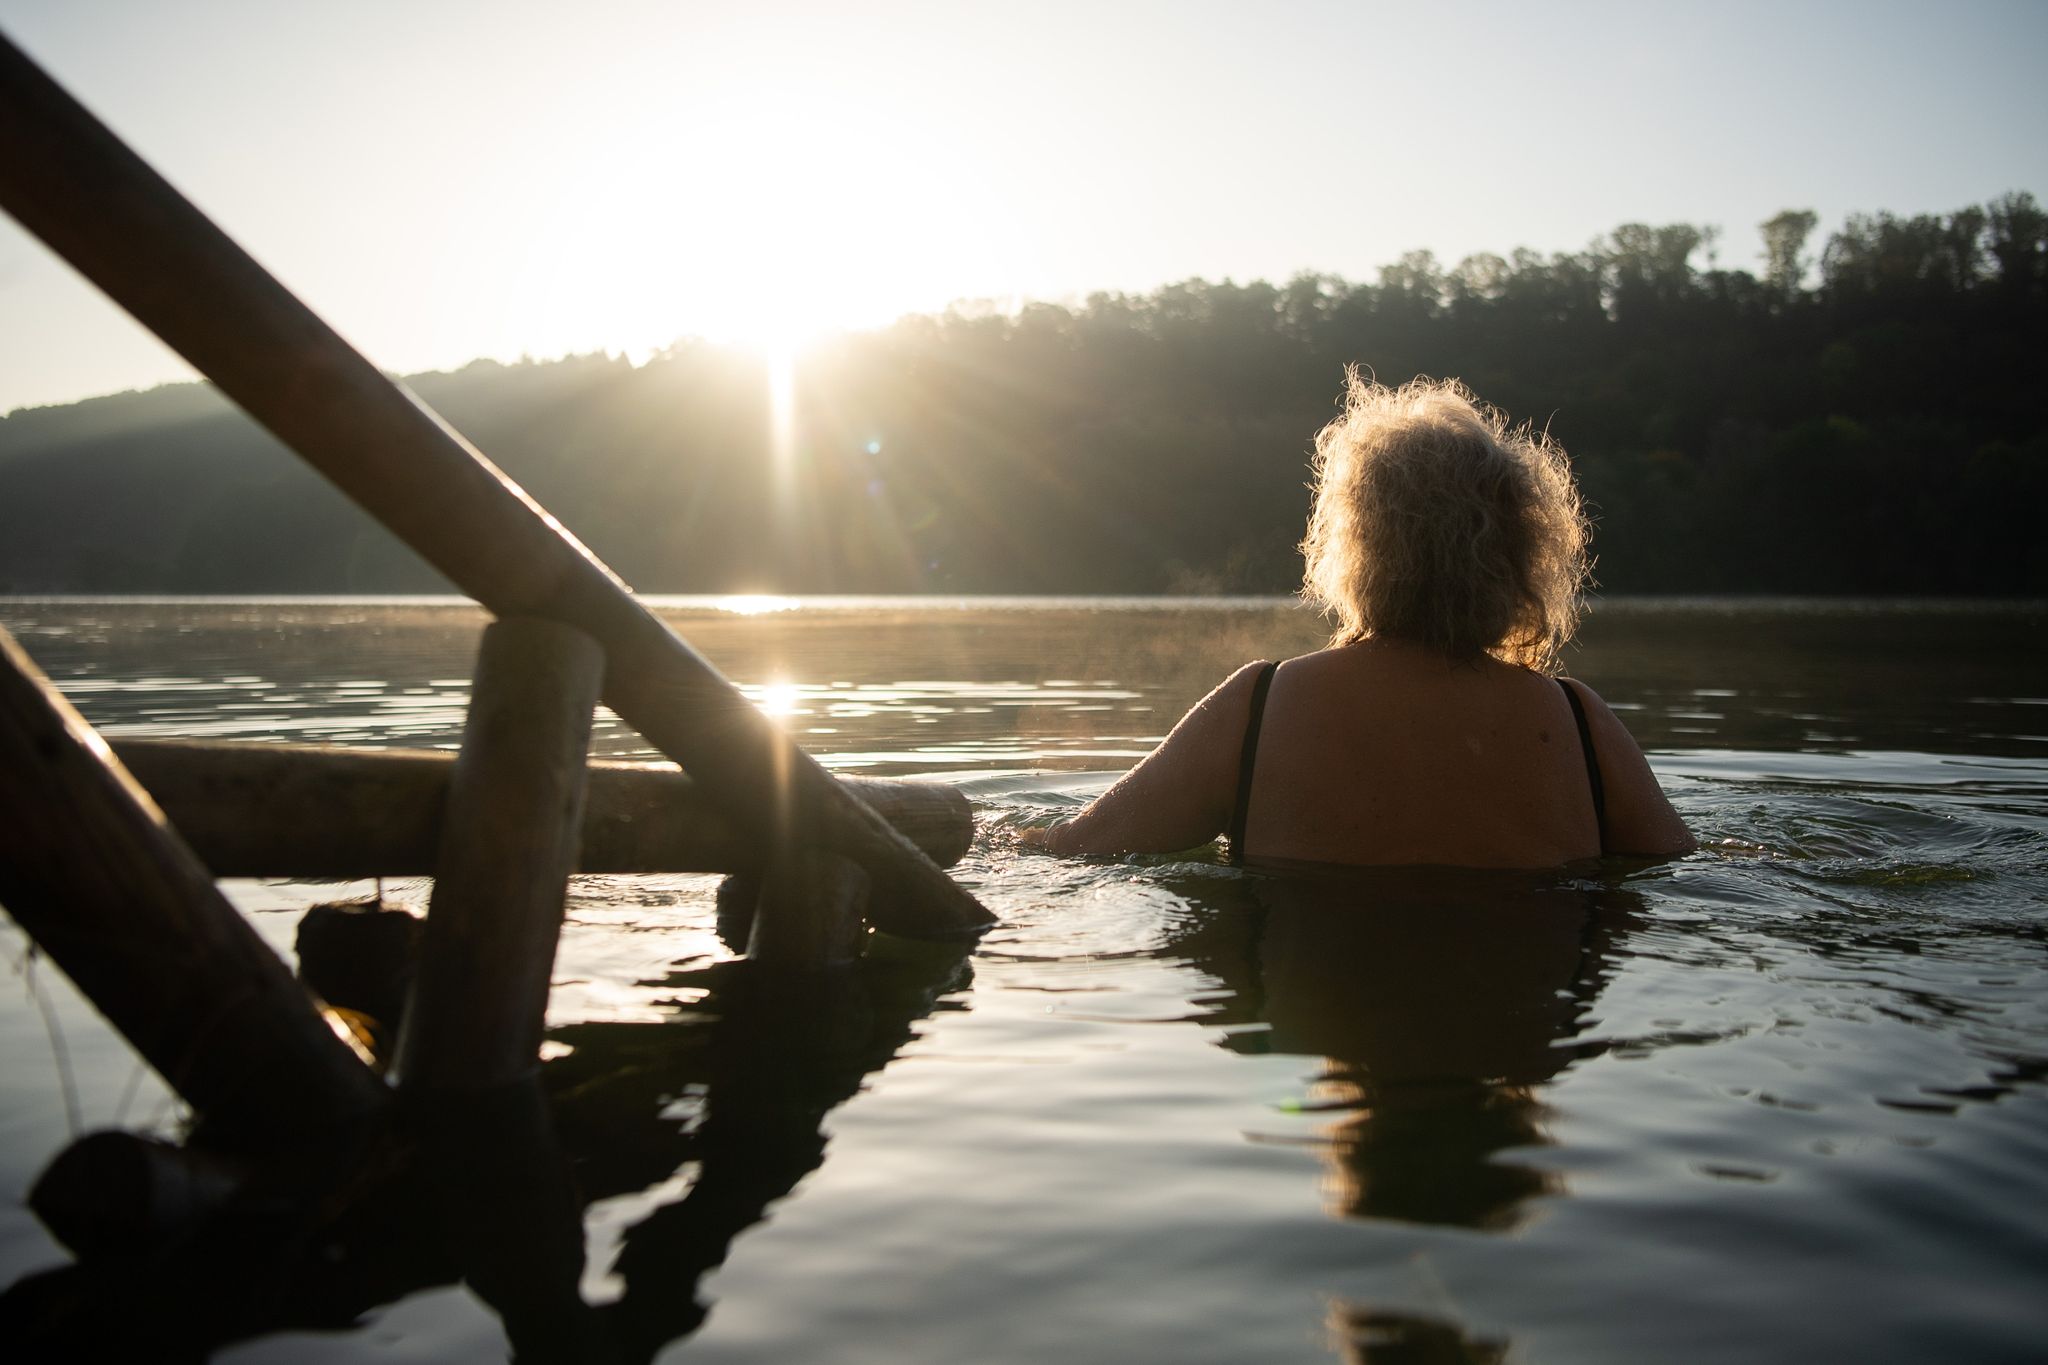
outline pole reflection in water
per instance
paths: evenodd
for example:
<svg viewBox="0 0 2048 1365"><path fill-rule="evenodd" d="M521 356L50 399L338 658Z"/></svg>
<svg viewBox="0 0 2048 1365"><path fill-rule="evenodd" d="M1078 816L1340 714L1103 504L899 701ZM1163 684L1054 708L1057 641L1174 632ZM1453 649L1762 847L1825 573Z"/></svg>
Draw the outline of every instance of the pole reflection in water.
<svg viewBox="0 0 2048 1365"><path fill-rule="evenodd" d="M1426 870L1259 877L1249 891L1258 908L1248 916L1205 919L1178 947L1232 988L1223 1012L1224 1046L1243 1052L1297 1054L1320 1059L1303 1108L1328 1117L1312 1140L1321 1158L1323 1204L1329 1216L1505 1232L1523 1223L1537 1198L1562 1191L1561 1178L1519 1154L1550 1144L1541 1090L1575 1060L1599 1051L1599 1044L1575 1044L1641 902L1633 893L1608 884L1532 875ZM1507 1343L1467 1337L1453 1324L1357 1303L1334 1303L1327 1324L1345 1360L1489 1362L1503 1359Z"/></svg>
<svg viewBox="0 0 2048 1365"><path fill-rule="evenodd" d="M604 1358L597 1325L578 1291L584 1256L581 1208L567 1163L555 1137L546 1100L535 1080L529 1079L487 1091L416 1097L413 1117L421 1137L421 1173L431 1197L431 1215L464 1281L500 1318L516 1359L524 1361L598 1361Z"/></svg>
<svg viewBox="0 0 2048 1365"><path fill-rule="evenodd" d="M572 1026L555 1036L577 1050L549 1068L567 1145L576 1153L585 1199L641 1190L694 1166L686 1193L627 1229L610 1271L622 1292L599 1311L613 1360L649 1361L666 1343L695 1331L708 1312L695 1293L699 1279L723 1261L732 1242L824 1161L824 1119L914 1036L915 1024L969 984L968 947L874 937L865 956L849 968L813 973L768 972L745 960L678 975L672 984L709 989L695 1009L716 1018L709 1029L699 1024ZM680 1123L660 1118L677 1094L702 1094L701 1113Z"/></svg>
<svg viewBox="0 0 2048 1365"><path fill-rule="evenodd" d="M0 1334L12 1359L201 1359L221 1345L275 1332L360 1326L363 1313L419 1290L460 1280L497 1314L519 1361L644 1362L704 1321L697 1280L723 1261L732 1242L824 1160L823 1119L913 1037L915 1024L968 984L967 948L876 937L860 961L816 973L772 972L743 959L676 975L673 984L706 992L687 1015L666 1023L570 1025L550 1035L570 1053L542 1067L538 1081L407 1107L400 1131L365 1150L343 1141L276 1160L250 1204L206 1225L23 1279L0 1294ZM610 1272L621 1293L595 1308L584 1297L585 1211L592 1202L675 1182L686 1192L627 1229ZM673 1118L678 1095L702 1095L701 1114Z"/></svg>

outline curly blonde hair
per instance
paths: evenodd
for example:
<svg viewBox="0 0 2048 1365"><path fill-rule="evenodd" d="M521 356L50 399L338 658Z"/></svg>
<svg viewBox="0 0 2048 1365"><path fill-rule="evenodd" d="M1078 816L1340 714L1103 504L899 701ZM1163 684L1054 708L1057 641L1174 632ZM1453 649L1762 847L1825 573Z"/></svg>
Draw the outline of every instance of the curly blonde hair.
<svg viewBox="0 0 2048 1365"><path fill-rule="evenodd" d="M1558 672L1560 652L1576 630L1582 589L1590 580L1589 523L1562 447L1526 424L1516 427L1457 380L1419 378L1395 389L1364 378L1348 367L1343 412L1317 435L1314 448L1315 500L1302 550L1306 560L1303 597L1340 620L1333 645L1382 636L1419 642L1461 661L1488 655L1546 673Z"/></svg>

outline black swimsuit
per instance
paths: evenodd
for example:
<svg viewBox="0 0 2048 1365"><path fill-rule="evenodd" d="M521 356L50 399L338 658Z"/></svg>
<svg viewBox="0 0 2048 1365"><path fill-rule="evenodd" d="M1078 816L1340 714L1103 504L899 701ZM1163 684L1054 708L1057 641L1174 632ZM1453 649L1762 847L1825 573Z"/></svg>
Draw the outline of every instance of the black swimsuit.
<svg viewBox="0 0 2048 1365"><path fill-rule="evenodd" d="M1268 692L1278 664L1271 661L1263 665L1255 681L1241 752L1238 786L1228 832L1231 863L1241 865L1245 855L1245 831L1261 726ZM1592 741L1586 713L1576 690L1562 677L1557 682L1570 704L1580 739L1603 855L1606 849L1604 784Z"/></svg>

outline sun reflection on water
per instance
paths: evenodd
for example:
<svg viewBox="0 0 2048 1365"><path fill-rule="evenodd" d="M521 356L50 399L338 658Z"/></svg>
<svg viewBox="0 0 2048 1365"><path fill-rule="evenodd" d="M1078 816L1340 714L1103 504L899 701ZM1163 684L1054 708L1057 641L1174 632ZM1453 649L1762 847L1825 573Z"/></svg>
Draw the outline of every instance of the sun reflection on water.
<svg viewBox="0 0 2048 1365"><path fill-rule="evenodd" d="M800 684L784 681L775 681L760 687L755 693L754 699L757 706L765 715L778 718L791 716L799 713L798 703L802 690Z"/></svg>
<svg viewBox="0 0 2048 1365"><path fill-rule="evenodd" d="M736 594L718 598L712 604L715 610L741 616L753 616L799 609L804 604L797 598L765 594Z"/></svg>

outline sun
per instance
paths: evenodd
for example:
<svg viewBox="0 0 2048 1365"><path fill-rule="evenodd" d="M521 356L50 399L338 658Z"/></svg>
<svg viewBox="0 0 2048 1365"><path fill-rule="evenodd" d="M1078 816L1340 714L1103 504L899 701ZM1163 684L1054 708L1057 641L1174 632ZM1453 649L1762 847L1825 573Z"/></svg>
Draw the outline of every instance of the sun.
<svg viewBox="0 0 2048 1365"><path fill-rule="evenodd" d="M939 170L964 152L928 119L908 120L879 105L843 106L824 96L809 102L784 87L761 91L730 89L714 104L619 129L600 147L576 147L545 224L538 225L524 304L534 327L565 336L563 347L648 353L689 336L753 349L773 368L789 369L807 347L831 333L882 326L907 312L937 308L956 295L974 235L960 219L973 208Z"/></svg>

